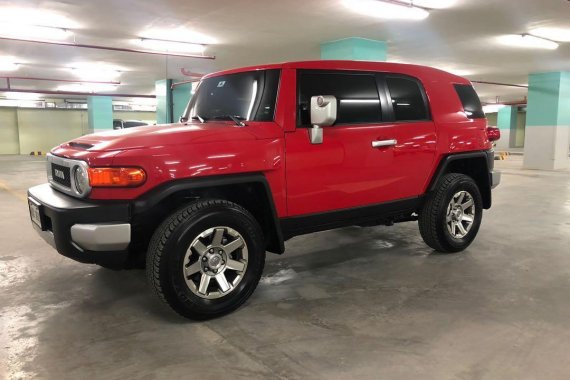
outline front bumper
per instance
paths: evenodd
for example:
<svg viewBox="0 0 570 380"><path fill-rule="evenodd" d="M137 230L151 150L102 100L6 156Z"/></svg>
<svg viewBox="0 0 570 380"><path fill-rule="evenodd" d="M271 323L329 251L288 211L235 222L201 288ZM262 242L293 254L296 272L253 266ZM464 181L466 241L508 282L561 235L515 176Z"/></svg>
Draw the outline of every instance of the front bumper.
<svg viewBox="0 0 570 380"><path fill-rule="evenodd" d="M74 198L56 191L48 183L28 189L28 195L31 211L36 216L32 220L32 225L44 240L54 247L60 254L83 263L94 263L109 267L122 268L127 261L129 253L128 249L131 239L130 206L127 202L99 202L95 203Z"/></svg>

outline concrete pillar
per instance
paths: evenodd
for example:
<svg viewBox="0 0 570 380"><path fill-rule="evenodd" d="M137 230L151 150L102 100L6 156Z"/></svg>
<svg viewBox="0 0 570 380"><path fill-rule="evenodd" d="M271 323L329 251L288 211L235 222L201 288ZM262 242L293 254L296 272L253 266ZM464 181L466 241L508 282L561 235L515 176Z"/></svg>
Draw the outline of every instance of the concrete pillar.
<svg viewBox="0 0 570 380"><path fill-rule="evenodd" d="M570 72L550 72L548 73L536 73L529 75L529 84L523 167L529 169L557 170L569 167L569 156L570 104Z"/></svg>
<svg viewBox="0 0 570 380"><path fill-rule="evenodd" d="M157 124L165 124L173 122L173 102L171 86L172 84L172 79L163 79L155 82L155 93L157 102L156 113Z"/></svg>
<svg viewBox="0 0 570 380"><path fill-rule="evenodd" d="M505 106L498 111L497 120L497 126L500 130L501 134L501 138L497 142L496 148L500 151L507 151L510 147L511 135L515 136L516 132L517 120L517 106Z"/></svg>
<svg viewBox="0 0 570 380"><path fill-rule="evenodd" d="M352 37L324 43L321 44L321 59L326 60L356 60L379 61L387 61L387 42L356 37Z"/></svg>
<svg viewBox="0 0 570 380"><path fill-rule="evenodd" d="M91 96L87 98L88 112L88 121L89 133L94 133L102 131L113 130L113 111L112 98L104 96Z"/></svg>
<svg viewBox="0 0 570 380"><path fill-rule="evenodd" d="M173 108L173 121L177 122L184 112L192 95L191 93L192 87L192 83L188 83L177 86L172 90Z"/></svg>

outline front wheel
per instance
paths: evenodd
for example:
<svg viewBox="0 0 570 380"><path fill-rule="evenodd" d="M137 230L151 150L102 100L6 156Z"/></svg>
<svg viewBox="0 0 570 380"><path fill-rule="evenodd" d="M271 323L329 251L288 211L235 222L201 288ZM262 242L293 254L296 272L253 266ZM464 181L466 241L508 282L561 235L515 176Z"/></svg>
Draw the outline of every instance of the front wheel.
<svg viewBox="0 0 570 380"><path fill-rule="evenodd" d="M180 315L192 319L200 320L218 317L236 309L246 301L256 288L263 270L265 259L262 231L254 217L239 205L223 200L202 200L193 203L177 211L164 221L152 237L147 255L147 277L158 296Z"/></svg>
<svg viewBox="0 0 570 380"><path fill-rule="evenodd" d="M482 200L478 186L471 178L463 174L451 173L442 177L433 193L429 195L419 215L419 225L421 236L427 245L439 252L449 253L462 251L470 245L476 236L482 220Z"/></svg>

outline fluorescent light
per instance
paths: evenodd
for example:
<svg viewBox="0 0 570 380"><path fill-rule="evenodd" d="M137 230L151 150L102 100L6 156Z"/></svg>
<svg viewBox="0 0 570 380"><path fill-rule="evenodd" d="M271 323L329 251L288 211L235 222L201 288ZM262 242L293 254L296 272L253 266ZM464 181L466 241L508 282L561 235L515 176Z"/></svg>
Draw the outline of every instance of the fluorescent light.
<svg viewBox="0 0 570 380"><path fill-rule="evenodd" d="M502 108L506 106L503 104L488 104L483 106L483 111L485 114L492 113L496 113Z"/></svg>
<svg viewBox="0 0 570 380"><path fill-rule="evenodd" d="M21 25L39 25L47 27L76 29L82 26L62 13L51 11L44 8L46 7L24 7L2 6L0 9L0 22L5 23L17 23ZM11 3L17 3L15 0Z"/></svg>
<svg viewBox="0 0 570 380"><path fill-rule="evenodd" d="M570 29L566 28L541 27L541 28L532 29L529 34L539 37L544 38L555 41L562 42L570 42Z"/></svg>
<svg viewBox="0 0 570 380"><path fill-rule="evenodd" d="M175 28L153 28L142 31L137 35L141 38L169 41L185 41L200 44L209 45L219 43L216 39L208 35L197 32L197 31L188 29L184 27L179 27Z"/></svg>
<svg viewBox="0 0 570 380"><path fill-rule="evenodd" d="M116 85L102 84L92 83L94 84L71 84L59 86L56 91L65 92L72 92L91 93L104 92L108 92L116 90L117 86Z"/></svg>
<svg viewBox="0 0 570 380"><path fill-rule="evenodd" d="M5 95L8 98L14 100L35 100L40 99L41 95L37 93L30 93L10 92L6 92Z"/></svg>
<svg viewBox="0 0 570 380"><path fill-rule="evenodd" d="M378 18L387 19L412 20L421 20L426 18L429 16L429 12L425 9L415 6L411 2L401 3L391 2L380 0L343 0L343 4L348 8L356 12L361 14Z"/></svg>
<svg viewBox="0 0 570 380"><path fill-rule="evenodd" d="M453 68L443 67L442 70L453 74L459 76L463 77L467 76L474 75L474 71L465 69L457 69Z"/></svg>
<svg viewBox="0 0 570 380"><path fill-rule="evenodd" d="M111 81L116 79L120 76L121 72L113 68L98 64L80 64L82 65L77 65L71 69L73 74L85 81Z"/></svg>
<svg viewBox="0 0 570 380"><path fill-rule="evenodd" d="M206 47L205 45L201 44L191 43L176 41L163 40L140 38L140 44L145 48L150 50L171 52L190 53L203 53Z"/></svg>
<svg viewBox="0 0 570 380"><path fill-rule="evenodd" d="M414 0L413 4L417 6L422 7L433 9L441 9L448 8L454 6L457 2L457 0ZM406 2L411 4L412 2L413 1L408 0Z"/></svg>
<svg viewBox="0 0 570 380"><path fill-rule="evenodd" d="M38 107L38 102L31 100L24 100L4 99L0 99L0 106L7 107L16 107L37 108L44 108L42 107Z"/></svg>
<svg viewBox="0 0 570 380"><path fill-rule="evenodd" d="M535 48L553 50L557 49L559 45L556 42L546 39L527 34L520 35L506 35L498 37L498 41L503 44L514 47L529 48Z"/></svg>
<svg viewBox="0 0 570 380"><path fill-rule="evenodd" d="M0 72L13 71L17 70L19 68L19 64L12 62L8 61L0 60Z"/></svg>
<svg viewBox="0 0 570 380"><path fill-rule="evenodd" d="M36 38L44 40L65 40L73 34L69 30L60 28L32 25L27 25L19 23L0 23L0 35L4 37L8 37L21 39L32 38Z"/></svg>

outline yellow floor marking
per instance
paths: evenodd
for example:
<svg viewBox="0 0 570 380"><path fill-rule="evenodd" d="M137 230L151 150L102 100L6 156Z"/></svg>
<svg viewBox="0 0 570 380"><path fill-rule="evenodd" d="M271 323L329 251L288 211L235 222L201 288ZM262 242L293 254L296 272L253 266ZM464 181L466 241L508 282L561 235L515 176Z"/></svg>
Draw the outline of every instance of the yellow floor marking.
<svg viewBox="0 0 570 380"><path fill-rule="evenodd" d="M3 190L9 193L15 197L27 203L27 196L23 194L16 191L9 186L7 184L0 180L0 190Z"/></svg>

